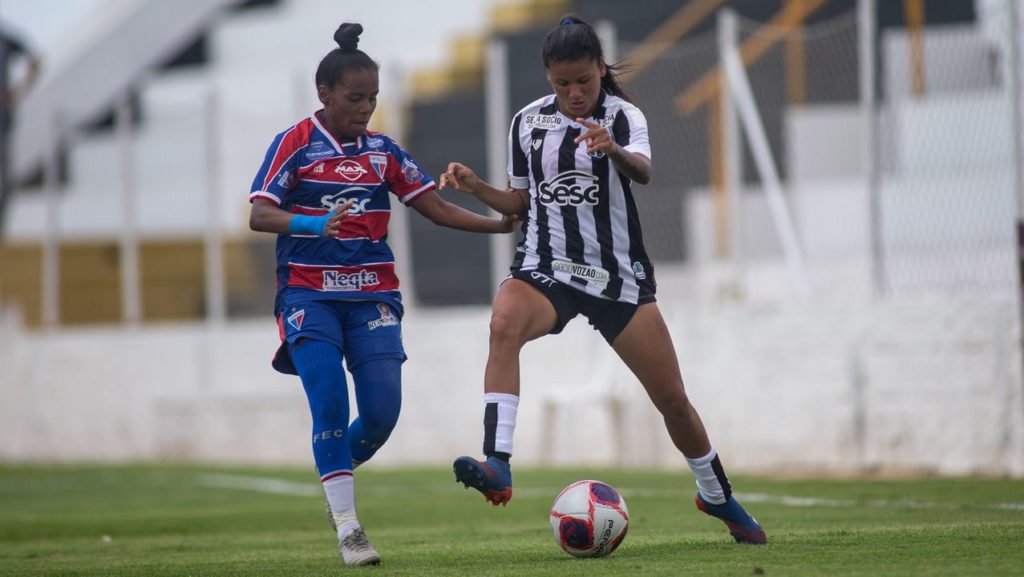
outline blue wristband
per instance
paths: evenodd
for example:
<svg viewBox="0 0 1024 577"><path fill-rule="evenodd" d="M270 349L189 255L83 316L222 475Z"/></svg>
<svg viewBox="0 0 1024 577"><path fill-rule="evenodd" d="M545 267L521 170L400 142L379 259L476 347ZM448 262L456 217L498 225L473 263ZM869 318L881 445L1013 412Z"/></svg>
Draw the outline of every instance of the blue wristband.
<svg viewBox="0 0 1024 577"><path fill-rule="evenodd" d="M297 214L293 215L289 223L289 234L295 234L323 236L328 221L331 215L330 213L320 216L314 216Z"/></svg>

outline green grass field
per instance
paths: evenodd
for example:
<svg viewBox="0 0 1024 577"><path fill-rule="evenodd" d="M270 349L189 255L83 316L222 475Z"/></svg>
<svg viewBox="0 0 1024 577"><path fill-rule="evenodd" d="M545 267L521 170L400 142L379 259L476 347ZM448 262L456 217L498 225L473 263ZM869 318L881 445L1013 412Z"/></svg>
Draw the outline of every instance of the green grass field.
<svg viewBox="0 0 1024 577"><path fill-rule="evenodd" d="M191 466L85 467L0 467L0 575L195 576L265 575L284 576L367 574L394 576L760 576L993 576L1024 575L1024 481L951 479L887 481L733 479L740 495L768 532L770 543L764 547L735 545L720 522L697 512L692 503L693 486L689 472L594 470L516 470L516 494L508 508L492 509L477 492L463 490L448 470L360 470L356 479L360 519L383 558L382 566L350 569L341 567L312 470L195 467ZM555 545L546 519L549 505L561 486L581 478L599 478L625 493L631 516L628 538L611 557L577 561Z"/></svg>

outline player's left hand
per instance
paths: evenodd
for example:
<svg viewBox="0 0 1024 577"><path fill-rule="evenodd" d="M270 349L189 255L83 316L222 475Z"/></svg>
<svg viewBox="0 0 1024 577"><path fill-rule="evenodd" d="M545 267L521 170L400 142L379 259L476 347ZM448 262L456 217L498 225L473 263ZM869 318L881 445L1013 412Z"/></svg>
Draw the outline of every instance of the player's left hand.
<svg viewBox="0 0 1024 577"><path fill-rule="evenodd" d="M579 118L575 121L585 126L588 130L577 137L574 141L577 144L586 140L587 146L587 153L592 154L599 152L607 154L611 154L617 145L612 139L610 134L607 128L590 120Z"/></svg>

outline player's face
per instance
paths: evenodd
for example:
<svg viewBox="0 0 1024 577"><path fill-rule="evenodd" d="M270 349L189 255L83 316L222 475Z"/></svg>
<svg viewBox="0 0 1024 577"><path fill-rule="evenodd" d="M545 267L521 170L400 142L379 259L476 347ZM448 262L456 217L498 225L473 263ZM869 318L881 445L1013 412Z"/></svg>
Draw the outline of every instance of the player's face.
<svg viewBox="0 0 1024 577"><path fill-rule="evenodd" d="M340 81L330 88L325 85L318 86L318 96L324 107L324 113L327 129L336 136L348 140L353 140L365 134L369 122L376 107L379 88L378 70L370 68L345 71Z"/></svg>
<svg viewBox="0 0 1024 577"><path fill-rule="evenodd" d="M560 111L569 118L588 117L594 110L600 95L601 85L601 79L607 71L604 63L594 59L584 59L575 61L565 61L551 62L547 70L548 80L556 95Z"/></svg>

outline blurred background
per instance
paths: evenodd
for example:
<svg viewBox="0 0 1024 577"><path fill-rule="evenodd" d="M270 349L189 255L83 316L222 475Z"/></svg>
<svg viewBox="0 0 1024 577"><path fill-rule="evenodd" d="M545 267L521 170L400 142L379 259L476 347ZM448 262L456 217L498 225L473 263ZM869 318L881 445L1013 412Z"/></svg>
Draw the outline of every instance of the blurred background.
<svg viewBox="0 0 1024 577"><path fill-rule="evenodd" d="M648 117L655 178L635 193L659 283L658 299L675 341L689 393L732 471L766 473L1002 475L1024 477L1024 387L1021 376L1021 269L1017 227L1022 210L1020 52L1023 8L1011 0L400 0L378 3L321 0L1 0L0 24L27 49L2 52L6 86L28 90L12 97L0 238L0 461L177 461L310 464L308 409L298 379L274 373L269 363L279 339L272 315L275 238L248 231L249 185L273 136L318 108L312 76L340 21L355 20L366 27L359 47L381 63L381 95L373 126L399 140L435 178L451 160L463 161L494 182L504 182L508 123L519 108L549 92L540 58L541 40L562 14L573 11L599 29L610 61L623 60L625 88ZM403 418L375 462L388 466L447 465L453 456L479 451L490 298L511 261L514 240L440 229L397 204L390 232L407 303ZM523 392L515 450L517 463L680 468L684 465L640 386L587 323L577 320L562 335L530 343L523 353ZM486 208L470 198L445 191L447 199L482 213Z"/></svg>

